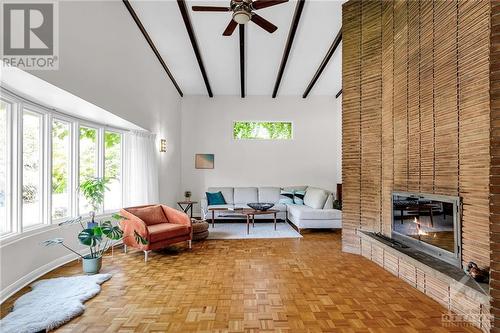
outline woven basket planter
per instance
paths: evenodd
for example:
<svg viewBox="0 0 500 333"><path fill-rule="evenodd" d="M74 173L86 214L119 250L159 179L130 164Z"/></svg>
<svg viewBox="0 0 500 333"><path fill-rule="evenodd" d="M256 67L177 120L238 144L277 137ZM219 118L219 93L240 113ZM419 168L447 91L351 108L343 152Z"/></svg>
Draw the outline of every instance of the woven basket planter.
<svg viewBox="0 0 500 333"><path fill-rule="evenodd" d="M197 220L193 219L192 221L193 233L193 240L202 240L208 237L209 233L208 228L209 228L209 224L205 221Z"/></svg>

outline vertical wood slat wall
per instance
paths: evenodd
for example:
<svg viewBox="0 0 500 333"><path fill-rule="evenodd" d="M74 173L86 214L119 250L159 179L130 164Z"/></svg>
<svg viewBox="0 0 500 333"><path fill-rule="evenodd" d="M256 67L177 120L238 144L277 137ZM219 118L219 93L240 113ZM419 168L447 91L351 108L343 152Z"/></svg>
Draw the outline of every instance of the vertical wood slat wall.
<svg viewBox="0 0 500 333"><path fill-rule="evenodd" d="M343 109L342 126L343 130L342 141L342 167L343 189L345 193L342 198L343 204L343 211L342 216L343 220L342 247L345 252L359 253L359 239L356 235L356 230L360 225L360 209L361 197L360 193L361 147L360 135L361 73L361 2L349 2L343 8L343 64L342 68L343 84L343 95L342 99Z"/></svg>
<svg viewBox="0 0 500 333"><path fill-rule="evenodd" d="M393 130L394 126L393 117L393 110L394 100L393 96L394 84L394 77L393 73L394 67L393 61L394 49L394 45L393 41L394 37L393 2L390 0L385 0L382 4L382 20L381 24L382 28L382 59L386 59L382 63L382 107L381 111L382 141L382 183L381 232L385 234L390 233L390 226L383 222L391 219L392 213L392 207L391 194L393 189L394 177L394 168L393 147L394 143Z"/></svg>
<svg viewBox="0 0 500 333"><path fill-rule="evenodd" d="M490 5L489 0L467 1L423 1L395 0L370 1L350 0L343 7L343 250L354 253L360 253L360 240L355 230L381 231L386 234L391 233L391 191L410 191L458 196L463 197L462 242L462 262L474 261L484 268L490 265L489 229L489 120L490 116L489 97L489 27Z"/></svg>
<svg viewBox="0 0 500 333"><path fill-rule="evenodd" d="M500 227L500 1L496 0L491 3L491 34L490 39L491 43L490 54L490 84L491 106L491 115L490 122L491 126L490 149L490 158L489 171L491 176L489 204L491 208L490 223L491 272L490 285L490 294L494 296L490 310L494 319L492 332L500 332Z"/></svg>

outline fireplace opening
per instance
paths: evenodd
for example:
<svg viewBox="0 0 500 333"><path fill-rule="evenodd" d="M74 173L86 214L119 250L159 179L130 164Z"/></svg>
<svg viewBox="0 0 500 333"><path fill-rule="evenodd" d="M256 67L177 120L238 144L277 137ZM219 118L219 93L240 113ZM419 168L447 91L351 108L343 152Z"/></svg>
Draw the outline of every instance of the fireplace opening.
<svg viewBox="0 0 500 333"><path fill-rule="evenodd" d="M392 237L406 245L415 248L456 266L461 267L461 256L460 252L461 248L460 221L460 198L458 197L406 192L394 192L392 196Z"/></svg>

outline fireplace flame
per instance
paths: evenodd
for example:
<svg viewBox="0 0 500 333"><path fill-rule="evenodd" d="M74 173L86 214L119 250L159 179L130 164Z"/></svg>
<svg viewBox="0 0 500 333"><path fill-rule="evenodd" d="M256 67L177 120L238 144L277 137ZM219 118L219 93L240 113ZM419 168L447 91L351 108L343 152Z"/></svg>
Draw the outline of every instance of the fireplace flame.
<svg viewBox="0 0 500 333"><path fill-rule="evenodd" d="M421 225L418 219L415 216L414 221L415 225L416 223L416 227L417 235L420 236L425 236L429 234L421 228Z"/></svg>

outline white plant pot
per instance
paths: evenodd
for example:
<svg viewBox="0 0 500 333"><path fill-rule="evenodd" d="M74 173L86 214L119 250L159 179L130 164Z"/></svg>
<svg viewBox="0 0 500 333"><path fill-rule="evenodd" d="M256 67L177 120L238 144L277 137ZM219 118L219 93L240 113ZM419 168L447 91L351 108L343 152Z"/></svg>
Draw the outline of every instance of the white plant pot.
<svg viewBox="0 0 500 333"><path fill-rule="evenodd" d="M91 256L85 256L82 260L83 273L90 275L99 273L100 270L102 266L102 257L94 258L89 257Z"/></svg>

